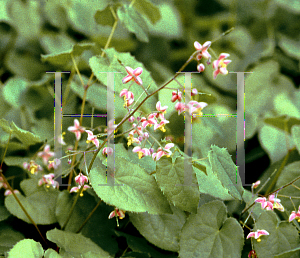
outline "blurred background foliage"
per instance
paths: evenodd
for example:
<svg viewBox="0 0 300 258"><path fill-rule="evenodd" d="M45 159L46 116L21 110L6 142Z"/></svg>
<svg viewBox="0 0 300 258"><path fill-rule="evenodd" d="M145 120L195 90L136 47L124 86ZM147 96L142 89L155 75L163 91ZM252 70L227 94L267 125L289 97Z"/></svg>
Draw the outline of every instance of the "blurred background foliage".
<svg viewBox="0 0 300 258"><path fill-rule="evenodd" d="M78 76L74 71L71 55L73 53L85 84L91 74L89 59L93 56L101 54L110 34L114 20L108 6L112 5L121 21L117 26L109 47L114 47L117 52L129 52L148 70L158 86L170 79L194 51L194 41L198 41L202 44L217 38L228 29L235 28L232 32L213 43L211 47L217 55L228 52L232 61L228 67L229 72L249 72L245 77L245 119L246 183L252 183L261 176L266 179L282 162L289 151L290 155L287 164L299 160L299 143L292 132L294 127L300 124L300 22L300 2L296 0L213 0L209 1L199 0L144 0L133 3L133 9L140 15L132 17L132 23L126 25L126 10L131 1L123 0L86 1L82 0L2 0L0 7L0 99L0 117L14 122L18 127L36 134L53 145L54 127L53 120L54 74L46 74L47 71L71 71L71 74L62 74L63 104L63 113L80 114L83 92ZM196 101L206 101L209 105L203 110L203 114L236 114L236 74L220 75L214 81L211 66L206 66L204 73L192 75L192 87L205 94L197 95ZM228 149L235 163L236 155L236 117L204 117L193 124L193 156L200 158L205 157L212 143ZM174 136L174 142L183 149L184 118L175 112L170 90L163 90L155 98L169 107L166 117L170 121L165 134L158 133L157 137ZM25 148L14 139L14 144L10 145L6 157L20 157L7 165L21 167L24 160L28 161L39 146ZM88 98L84 113L93 113L102 114L106 111L97 99L97 88L103 86L101 82L96 82L88 89L95 92ZM67 127L73 124L73 118L63 118L63 131L67 132L64 141L71 144L75 136L67 131ZM2 158L8 137L0 130L0 152ZM94 118L93 127L106 126L106 120ZM196 61L186 66L185 71L196 71ZM83 118L83 126L91 127L90 118ZM177 82L171 82L170 87L179 88ZM122 119L121 114L116 114L116 123ZM184 75L177 79L184 86ZM68 87L70 75L73 79ZM117 140L125 142L125 138Z"/></svg>

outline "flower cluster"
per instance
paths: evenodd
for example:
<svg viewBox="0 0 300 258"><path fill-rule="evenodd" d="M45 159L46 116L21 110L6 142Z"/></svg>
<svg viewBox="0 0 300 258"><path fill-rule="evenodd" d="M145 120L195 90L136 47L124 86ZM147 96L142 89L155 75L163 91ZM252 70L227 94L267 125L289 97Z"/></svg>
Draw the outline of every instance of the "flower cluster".
<svg viewBox="0 0 300 258"><path fill-rule="evenodd" d="M273 194L268 197L268 201L265 197L260 197L255 200L255 202L260 203L261 203L261 205L262 209L271 210L273 210L275 208L283 212L284 211L284 207L280 204L281 200L277 198L276 199L274 194Z"/></svg>
<svg viewBox="0 0 300 258"><path fill-rule="evenodd" d="M199 73L204 72L205 68L204 64L200 63L200 61L203 57L206 59L208 59L207 64L208 66L211 62L211 56L208 52L208 49L211 45L211 41L209 41L205 42L202 46L198 41L194 41L194 46L197 51L196 59L198 62L197 69ZM227 66L231 61L232 60L224 60L231 55L225 53L221 53L218 58L218 59L213 62L213 68L214 70L213 75L215 80L217 76L220 73L224 75L228 75Z"/></svg>

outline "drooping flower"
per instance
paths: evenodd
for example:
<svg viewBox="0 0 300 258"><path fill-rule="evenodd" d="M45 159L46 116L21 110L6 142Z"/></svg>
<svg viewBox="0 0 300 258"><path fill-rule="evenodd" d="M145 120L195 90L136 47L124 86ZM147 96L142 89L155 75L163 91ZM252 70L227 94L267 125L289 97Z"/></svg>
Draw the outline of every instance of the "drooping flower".
<svg viewBox="0 0 300 258"><path fill-rule="evenodd" d="M179 115L183 112L185 111L185 104L181 102L179 102L175 104L175 108L178 112L178 116Z"/></svg>
<svg viewBox="0 0 300 258"><path fill-rule="evenodd" d="M77 140L79 141L81 137L81 133L85 132L85 127L80 126L80 124L78 120L76 119L74 119L74 126L72 126L68 127L68 131L73 132L75 135Z"/></svg>
<svg viewBox="0 0 300 258"><path fill-rule="evenodd" d="M57 169L60 164L61 164L61 160L56 158L52 161L49 161L48 169L54 168L52 169Z"/></svg>
<svg viewBox="0 0 300 258"><path fill-rule="evenodd" d="M51 173L50 174L44 175L43 175L42 179L39 180L38 185L40 186L44 184L46 184L46 187L50 188L49 187L51 186L58 189L59 187L59 183L56 181L52 179L55 177L55 174Z"/></svg>
<svg viewBox="0 0 300 258"><path fill-rule="evenodd" d="M86 183L88 183L88 177L83 175L82 173L79 173L79 175L75 177L75 182L79 184L81 186L85 184Z"/></svg>
<svg viewBox="0 0 300 258"><path fill-rule="evenodd" d="M93 144L95 144L98 149L99 145L99 139L98 141L97 136L93 135L93 132L89 130L84 130L88 133L88 137L86 142L89 143L89 142L93 142Z"/></svg>
<svg viewBox="0 0 300 258"><path fill-rule="evenodd" d="M134 70L130 67L126 66L125 68L128 74L128 75L123 78L122 80L123 84L125 84L132 80L134 80L138 85L142 85L142 81L140 77L139 76L143 71L144 70L140 67L139 67Z"/></svg>
<svg viewBox="0 0 300 258"><path fill-rule="evenodd" d="M54 156L54 152L51 152L50 149L50 145L47 144L46 146L45 144L44 151L40 152L39 151L37 155L40 157L42 157L44 164L47 165L48 163L48 159Z"/></svg>
<svg viewBox="0 0 300 258"><path fill-rule="evenodd" d="M117 223L118 228L119 226L118 219L123 219L125 216L125 211L121 210L117 208L115 208L114 211L113 211L109 214L108 219L113 219L111 218L116 217Z"/></svg>
<svg viewBox="0 0 300 258"><path fill-rule="evenodd" d="M140 121L142 122L142 125L145 129L148 124L151 126L156 124L157 122L155 118L155 114L150 114L147 119L144 117L142 117Z"/></svg>
<svg viewBox="0 0 300 258"><path fill-rule="evenodd" d="M123 89L120 93L120 97L124 96L124 100L125 102L124 106L127 107L128 107L133 103L134 99L134 94L132 92L127 90L128 89Z"/></svg>
<svg viewBox="0 0 300 258"><path fill-rule="evenodd" d="M79 187L72 187L70 191L70 193L74 192L78 192L81 188L81 185L77 186ZM88 185L84 185L83 187L83 191L84 191L89 188L91 187ZM81 192L80 194L81 198L83 196L83 192Z"/></svg>
<svg viewBox="0 0 300 258"><path fill-rule="evenodd" d="M200 62L197 66L197 69L199 73L203 72L205 70L205 66L201 63Z"/></svg>
<svg viewBox="0 0 300 258"><path fill-rule="evenodd" d="M256 181L256 182L252 184L252 188L254 189L258 187L260 185L261 181L260 180Z"/></svg>
<svg viewBox="0 0 300 258"><path fill-rule="evenodd" d="M172 94L171 102L175 102L176 100L181 101L182 99L182 92L180 91L173 91Z"/></svg>
<svg viewBox="0 0 300 258"><path fill-rule="evenodd" d="M194 87L191 91L191 96L197 95L198 93L197 89L195 88Z"/></svg>
<svg viewBox="0 0 300 258"><path fill-rule="evenodd" d="M220 73L224 75L226 75L228 74L227 65L232 61L230 60L223 60L231 55L227 54L228 53L221 53L218 59L213 62L213 68L215 71L213 73L214 79L216 79L217 75Z"/></svg>
<svg viewBox="0 0 300 258"><path fill-rule="evenodd" d="M108 123L108 128L107 128L103 131L107 132L108 135L110 135L114 130L115 134L118 130L119 129L115 130L115 128L118 126L114 124L114 120L110 120Z"/></svg>
<svg viewBox="0 0 300 258"><path fill-rule="evenodd" d="M140 159L145 156L150 156L151 154L150 155L150 150L146 148L144 148L142 149L141 147L137 146L138 147L134 147L132 151L134 152L138 152L139 159Z"/></svg>
<svg viewBox="0 0 300 258"><path fill-rule="evenodd" d="M211 56L208 52L207 50L210 46L211 45L211 41L209 41L205 42L202 46L198 41L195 41L194 44L195 49L197 50L201 50L201 51L198 55L197 53L196 59L199 61L203 57L207 59L208 59L207 63L210 64Z"/></svg>
<svg viewBox="0 0 300 258"><path fill-rule="evenodd" d="M208 104L204 102L190 101L186 106L186 107L189 111L189 114L192 115L193 115L194 112L198 113L199 115L203 115L202 114L201 110L208 105ZM195 107L193 106L196 105Z"/></svg>
<svg viewBox="0 0 300 258"><path fill-rule="evenodd" d="M170 149L175 146L174 145L173 143L169 143L163 148L166 150L163 150L160 146L157 151L157 152L152 154L152 157L154 161L158 161L161 157L167 155L168 158L172 153L170 150Z"/></svg>
<svg viewBox="0 0 300 258"><path fill-rule="evenodd" d="M260 237L263 235L269 235L269 233L265 230L258 230L255 232L251 232L248 234L247 239L251 237L253 237L258 240L256 241L259 242L261 241Z"/></svg>
<svg viewBox="0 0 300 258"><path fill-rule="evenodd" d="M297 220L300 224L300 204L297 213L296 211L292 211L291 215L289 217L289 221L290 223L293 219L297 219Z"/></svg>
<svg viewBox="0 0 300 258"><path fill-rule="evenodd" d="M31 159L30 163L24 162L23 165L24 169L28 170L28 172L29 170L31 174L35 174L39 171L42 171L43 170L41 166L34 162L36 161L32 160Z"/></svg>
<svg viewBox="0 0 300 258"><path fill-rule="evenodd" d="M113 154L113 149L110 147L106 147L104 148L103 149L102 154L107 156L108 155L109 156Z"/></svg>

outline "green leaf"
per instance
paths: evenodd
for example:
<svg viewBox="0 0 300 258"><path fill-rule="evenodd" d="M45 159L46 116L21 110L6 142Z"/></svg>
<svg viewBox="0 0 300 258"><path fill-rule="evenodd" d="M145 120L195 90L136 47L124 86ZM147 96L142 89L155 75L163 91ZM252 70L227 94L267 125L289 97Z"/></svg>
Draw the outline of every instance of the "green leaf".
<svg viewBox="0 0 300 258"><path fill-rule="evenodd" d="M24 239L17 243L8 253L8 258L17 258L21 257L32 258L42 258L44 253L44 251L42 245L38 242L35 241L31 239Z"/></svg>
<svg viewBox="0 0 300 258"><path fill-rule="evenodd" d="M300 255L300 247L298 247L293 249L292 249L279 254L274 256L274 258L291 258L293 254L295 257L299 257Z"/></svg>
<svg viewBox="0 0 300 258"><path fill-rule="evenodd" d="M274 257L274 255L281 253L284 251L288 251L297 247L299 242L299 237L297 229L290 223L286 221L282 221L280 222L274 211L268 210L260 215L260 217L256 220L254 232L259 229L263 229L267 231L270 235L265 235L260 238L262 242L253 241L254 245L254 248L256 252L258 257ZM299 256L292 255L294 256L288 256L291 258L295 258Z"/></svg>
<svg viewBox="0 0 300 258"><path fill-rule="evenodd" d="M232 218L227 218L227 214L226 207L223 202L217 201L213 201L199 207L197 214L191 214L182 229L180 241L180 247L179 256L182 258L195 258L202 257L200 258L213 257L223 257L240 258L244 243L244 234L242 228L236 219Z"/></svg>
<svg viewBox="0 0 300 258"><path fill-rule="evenodd" d="M8 252L16 243L24 238L23 234L22 234L18 231L14 230L7 222L1 222L0 231L0 253Z"/></svg>
<svg viewBox="0 0 300 258"><path fill-rule="evenodd" d="M145 42L149 42L148 35L147 37L148 28L146 23L142 15L140 14L130 6L128 5L124 5L117 10L117 15L121 22L127 30L135 34L137 38L141 41Z"/></svg>
<svg viewBox="0 0 300 258"><path fill-rule="evenodd" d="M40 3L35 1L31 1L25 2L18 0L16 1L11 1L11 5L6 7L10 8L9 9L9 15L14 25L14 28L19 32L19 37L23 37L29 40L35 40L38 36L42 25L41 21L40 8Z"/></svg>
<svg viewBox="0 0 300 258"><path fill-rule="evenodd" d="M164 2L166 3L161 3L157 6L159 9L161 17L157 23L153 24L147 20L146 21L147 24L149 29L149 33L150 33L155 36L160 36L165 38L172 39L176 38L178 39L182 37L183 32L183 28L182 23L180 18L180 14L174 4Z"/></svg>
<svg viewBox="0 0 300 258"><path fill-rule="evenodd" d="M177 252L179 251L179 241L182 227L186 221L186 216L184 212L178 208L171 206L173 214L156 215L152 215L148 213L137 213L139 214L130 213L130 220L132 223L145 238L150 242L160 248L166 250Z"/></svg>
<svg viewBox="0 0 300 258"><path fill-rule="evenodd" d="M109 6L108 6L103 10L97 10L97 11L94 16L94 18L97 24L100 24L104 26L108 25L112 27L115 21L115 20L113 16Z"/></svg>
<svg viewBox="0 0 300 258"><path fill-rule="evenodd" d="M276 190L284 185L289 183L299 176L300 166L300 161L296 161L296 162L291 163L284 167L276 183ZM295 197L299 196L300 180L297 180L297 181L292 184L294 185L290 185L280 190L280 194L287 196L290 196ZM283 198L282 197L281 202L285 209L290 212L294 210L294 207L289 198ZM296 207L300 207L300 199L298 198L292 198L293 202Z"/></svg>
<svg viewBox="0 0 300 258"><path fill-rule="evenodd" d="M242 200L242 197L244 189L238 172L237 167L233 162L226 148L220 148L217 146L211 146L211 150L208 154L209 161L211 165L212 169L214 173L218 177L224 188L228 189L229 194L238 200Z"/></svg>
<svg viewBox="0 0 300 258"><path fill-rule="evenodd" d="M299 41L296 41L288 37L287 37L283 34L279 34L279 40L278 44L281 49L289 56L298 60L300 60L300 52ZM299 6L299 12L300 10L300 4Z"/></svg>
<svg viewBox="0 0 300 258"><path fill-rule="evenodd" d="M291 133L294 141L296 145L296 147L300 155L300 126L298 125L294 125L291 130Z"/></svg>
<svg viewBox="0 0 300 258"><path fill-rule="evenodd" d="M27 88L28 84L24 79L18 78L15 77L8 80L5 84L3 91L3 96L6 101L15 108L17 109L20 108L22 102L22 98Z"/></svg>
<svg viewBox="0 0 300 258"><path fill-rule="evenodd" d="M42 61L47 61L55 65L65 65L71 62L72 62L71 54L72 55L75 57L75 56L79 56L86 50L88 50L92 48L95 44L96 43L76 43L72 48L67 51L64 51L60 53L54 53L46 55L41 55L42 59Z"/></svg>
<svg viewBox="0 0 300 258"><path fill-rule="evenodd" d="M264 119L264 122L267 124L277 128L283 131L285 131L285 122L288 130L289 135L291 132L291 128L295 125L300 125L300 119L294 117L290 117L286 115L282 115L282 116L267 118Z"/></svg>
<svg viewBox="0 0 300 258"><path fill-rule="evenodd" d="M300 12L300 5L299 1L295 0L287 0L289 1L283 0L278 0L274 1L278 6L278 8L282 8L287 10L297 15L298 14L299 16Z"/></svg>
<svg viewBox="0 0 300 258"><path fill-rule="evenodd" d="M290 146L294 146L293 139L290 135L286 135L285 132L282 131L278 129L268 125L263 125L259 130L259 140L260 144L262 147L267 153L270 159L272 164L279 160L283 157L287 155L288 151L288 149ZM288 139L289 145L288 147L286 139ZM280 146L280 148L277 147Z"/></svg>
<svg viewBox="0 0 300 258"><path fill-rule="evenodd" d="M107 184L106 173L106 166L102 165L93 168L90 173L90 180L93 187L98 196L106 203L125 211L138 212L148 212L152 214L171 213L170 207L168 202L158 187L154 177L148 174L139 164L135 164L122 157L115 157L115 167L114 182L115 186L110 186Z"/></svg>
<svg viewBox="0 0 300 258"><path fill-rule="evenodd" d="M88 238L80 234L77 234L56 229L55 229L48 231L46 234L48 240L55 243L61 248L60 253L62 255L66 254L71 255L71 257L77 258L81 258L83 254L90 252L99 254L98 255L98 257L108 258L112 257L107 252L102 249L92 241ZM88 256L83 256L86 257L90 257Z"/></svg>
<svg viewBox="0 0 300 258"><path fill-rule="evenodd" d="M0 205L0 221L4 221L5 220L11 215L5 207L5 206Z"/></svg>
<svg viewBox="0 0 300 258"><path fill-rule="evenodd" d="M48 193L44 191L39 191L34 193L27 197L25 197L21 194L17 194L17 196L24 207L33 220L36 224L47 225L52 224L57 222L55 215L55 211L56 199L59 192L54 189L49 189ZM13 195L10 195L5 198L5 205L9 212L20 219L30 224L32 223L25 214L16 200Z"/></svg>
<svg viewBox="0 0 300 258"><path fill-rule="evenodd" d="M46 250L44 256L44 258L62 258L62 256L58 254L55 250L49 248L49 249Z"/></svg>
<svg viewBox="0 0 300 258"><path fill-rule="evenodd" d="M0 128L6 132L9 133L13 130L10 128L9 122L5 119L4 118L0 119Z"/></svg>
<svg viewBox="0 0 300 258"><path fill-rule="evenodd" d="M26 146L28 146L41 142L41 141L40 137L32 133L22 129L16 126L14 122L12 120L11 124L11 128L13 131L13 135L19 140Z"/></svg>
<svg viewBox="0 0 300 258"><path fill-rule="evenodd" d="M148 18L151 22L153 24L157 23L161 18L161 16L159 8L152 3L151 1L147 0L142 0L138 1L135 1L133 7L140 13Z"/></svg>
<svg viewBox="0 0 300 258"><path fill-rule="evenodd" d="M163 157L156 163L156 179L158 184L160 188L164 194L172 204L181 209L185 211L196 213L200 198L200 194L197 183L197 179L195 174L192 169L192 166L190 162L189 163L191 170L185 170L185 159L181 157L176 159L173 163L171 158ZM191 181L191 185L187 185L187 182L183 181L188 177L192 178Z"/></svg>
<svg viewBox="0 0 300 258"><path fill-rule="evenodd" d="M146 252L150 254L152 258L161 258L162 253L158 251L152 246L150 246L148 241L144 238L138 237L124 233L120 231L117 231L115 230L116 235L125 237L129 248L136 252ZM178 255L174 255L170 254L172 255L164 255L165 258L174 258L178 257Z"/></svg>

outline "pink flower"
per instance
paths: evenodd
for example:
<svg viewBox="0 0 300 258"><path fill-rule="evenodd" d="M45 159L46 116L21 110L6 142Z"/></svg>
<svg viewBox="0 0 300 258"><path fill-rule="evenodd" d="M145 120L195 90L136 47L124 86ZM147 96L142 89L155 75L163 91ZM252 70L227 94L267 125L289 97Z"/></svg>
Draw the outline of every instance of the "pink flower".
<svg viewBox="0 0 300 258"><path fill-rule="evenodd" d="M251 232L248 234L247 239L251 237L253 237L258 240L256 241L259 242L261 241L260 237L263 235L269 235L269 233L265 230L258 230L255 232Z"/></svg>
<svg viewBox="0 0 300 258"><path fill-rule="evenodd" d="M164 128L165 124L169 123L169 121L165 119L163 120L159 123L156 123L154 126L154 132L156 129L160 129L163 133L164 132L167 130Z"/></svg>
<svg viewBox="0 0 300 258"><path fill-rule="evenodd" d="M73 187L70 189L70 193L74 192L78 192L81 188L81 185L77 186L79 187ZM88 185L84 185L83 187L83 191L84 191L89 188L91 187ZM81 192L80 194L81 198L83 196L83 192Z"/></svg>
<svg viewBox="0 0 300 258"><path fill-rule="evenodd" d="M251 250L248 255L248 258L257 258L255 250Z"/></svg>
<svg viewBox="0 0 300 258"><path fill-rule="evenodd" d="M83 175L81 172L79 175L75 177L75 182L79 184L81 186L82 186L86 183L88 182L88 177Z"/></svg>
<svg viewBox="0 0 300 258"><path fill-rule="evenodd" d="M120 217L118 218L123 219L125 216L125 211L120 210L117 208L115 208L114 211L113 211L109 214L108 219L110 219L114 217Z"/></svg>
<svg viewBox="0 0 300 258"><path fill-rule="evenodd" d="M142 81L140 77L138 77L143 71L144 70L140 67L139 67L134 70L130 67L126 66L125 68L128 74L128 75L123 78L122 80L123 84L125 84L132 80L134 80L138 85L142 85Z"/></svg>
<svg viewBox="0 0 300 258"><path fill-rule="evenodd" d="M178 116L179 115L184 111L185 111L185 104L181 102L179 102L175 104L175 108L178 112Z"/></svg>
<svg viewBox="0 0 300 258"><path fill-rule="evenodd" d="M171 101L174 102L177 100L180 101L182 100L182 93L179 91L174 91L173 90L172 95Z"/></svg>
<svg viewBox="0 0 300 258"><path fill-rule="evenodd" d="M139 159L140 159L145 156L150 156L151 154L150 155L150 150L146 148L144 148L142 149L141 147L137 146L138 147L134 147L132 151L134 152L138 152Z"/></svg>
<svg viewBox="0 0 300 258"><path fill-rule="evenodd" d="M135 119L135 118L136 117L132 116L127 120L131 123L133 123Z"/></svg>
<svg viewBox="0 0 300 258"><path fill-rule="evenodd" d="M43 158L43 161L46 166L48 162L48 160L49 158L54 156L54 152L50 152L50 145L46 145L44 148L44 151L42 152L38 152L37 156L38 154L38 156Z"/></svg>
<svg viewBox="0 0 300 258"><path fill-rule="evenodd" d="M68 127L68 131L75 133L76 139L79 140L80 140L81 136L81 132L82 134L85 130L85 128L81 126L80 125L79 121L76 119L74 119L74 126L72 126Z"/></svg>
<svg viewBox="0 0 300 258"><path fill-rule="evenodd" d="M142 125L145 129L147 125L150 124L150 126L153 125L155 125L157 122L155 118L155 114L150 114L147 119L144 117L142 117L140 121L142 122Z"/></svg>
<svg viewBox="0 0 300 258"><path fill-rule="evenodd" d="M202 115L202 114L201 110L208 105L208 104L204 102L190 101L186 106L187 109L189 109L190 116L191 115L195 112L200 114L198 115ZM196 107L193 106L196 105Z"/></svg>
<svg viewBox="0 0 300 258"><path fill-rule="evenodd" d="M280 204L281 200L277 198L276 199L274 194L273 194L268 197L268 202L267 199L264 197L260 197L255 200L255 202L261 203L262 209L271 210L273 210L275 208L281 211L284 211L284 207Z"/></svg>
<svg viewBox="0 0 300 258"><path fill-rule="evenodd" d="M39 180L38 185L40 186L44 184L46 184L46 187L50 188L50 184L53 188L59 188L59 183L56 181L52 179L55 177L55 174L51 173L50 174L44 175L43 175L42 179Z"/></svg>
<svg viewBox="0 0 300 258"><path fill-rule="evenodd" d="M3 178L1 176L0 179L0 190L2 187L6 189L7 187L7 186L4 182Z"/></svg>
<svg viewBox="0 0 300 258"><path fill-rule="evenodd" d="M227 75L228 73L227 69L227 65L232 61L230 60L223 60L231 55L227 54L228 53L221 53L218 59L213 62L213 69L215 70L213 74L214 78L215 79L219 73L224 74L222 75Z"/></svg>
<svg viewBox="0 0 300 258"><path fill-rule="evenodd" d="M164 149L166 150L162 150L162 149L160 146L157 151L157 152L152 154L152 157L154 161L158 161L161 157L167 155L168 158L172 153L170 150L170 149L175 146L174 145L173 143L170 143L166 144L166 145Z"/></svg>
<svg viewBox="0 0 300 258"><path fill-rule="evenodd" d="M66 134L64 131L61 136L58 137L58 142L62 145L66 145L66 143L64 141L64 136L62 136Z"/></svg>
<svg viewBox="0 0 300 258"><path fill-rule="evenodd" d="M118 131L114 129L118 126L116 125L114 125L114 120L110 120L108 123L108 128L104 130L106 131L104 132L107 132L109 136L113 131L117 132Z"/></svg>
<svg viewBox="0 0 300 258"><path fill-rule="evenodd" d="M166 109L169 107L167 106L162 107L160 101L158 101L156 105L156 109L162 113L159 114L161 118L161 115L163 115L163 113L166 113ZM158 117L157 113L156 116L157 117Z"/></svg>
<svg viewBox="0 0 300 258"><path fill-rule="evenodd" d="M205 42L202 46L198 41L195 41L194 44L195 49L199 51L201 50L201 51L196 57L196 58L198 61L201 60L202 56L207 59L208 59L208 62L206 63L210 64L211 56L207 51L208 48L210 47L211 43L210 41Z"/></svg>
<svg viewBox="0 0 300 258"><path fill-rule="evenodd" d="M12 194L11 190L7 189L4 194L4 196L7 196ZM12 191L15 193L16 194L20 194L20 193L17 189Z"/></svg>
<svg viewBox="0 0 300 258"><path fill-rule="evenodd" d="M256 181L256 182L252 184L252 188L254 189L258 187L260 185L261 181L260 180Z"/></svg>
<svg viewBox="0 0 300 258"><path fill-rule="evenodd" d="M126 90L128 89L123 89L120 93L120 97L124 96L125 106L128 107L133 103L134 99L134 94L130 91Z"/></svg>
<svg viewBox="0 0 300 258"><path fill-rule="evenodd" d="M113 154L113 149L110 147L105 147L102 152L102 154L107 156L108 154L109 156Z"/></svg>
<svg viewBox="0 0 300 258"><path fill-rule="evenodd" d="M299 220L297 221L300 222L300 205L297 212L296 211L292 211L291 215L289 217L289 222L290 222L294 219L295 219Z"/></svg>
<svg viewBox="0 0 300 258"><path fill-rule="evenodd" d="M49 161L48 169L54 168L52 169L57 169L60 164L61 164L61 160L56 158L52 161Z"/></svg>
<svg viewBox="0 0 300 258"><path fill-rule="evenodd" d="M198 95L198 92L196 88L195 88L191 90L191 96Z"/></svg>
<svg viewBox="0 0 300 258"><path fill-rule="evenodd" d="M99 139L98 141L97 136L93 135L93 132L89 130L84 130L88 133L88 137L86 142L89 143L89 142L93 142L93 144L95 144L98 149L99 145Z"/></svg>
<svg viewBox="0 0 300 258"><path fill-rule="evenodd" d="M23 165L24 169L25 169L31 172L31 174L35 174L38 172L36 171L41 171L43 170L41 166L35 163L35 161L31 160L30 163L24 162Z"/></svg>
<svg viewBox="0 0 300 258"><path fill-rule="evenodd" d="M199 72L200 73L204 71L205 70L205 66L201 63L197 65L197 69Z"/></svg>

